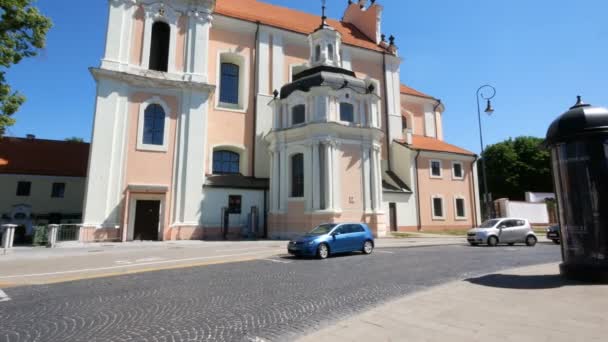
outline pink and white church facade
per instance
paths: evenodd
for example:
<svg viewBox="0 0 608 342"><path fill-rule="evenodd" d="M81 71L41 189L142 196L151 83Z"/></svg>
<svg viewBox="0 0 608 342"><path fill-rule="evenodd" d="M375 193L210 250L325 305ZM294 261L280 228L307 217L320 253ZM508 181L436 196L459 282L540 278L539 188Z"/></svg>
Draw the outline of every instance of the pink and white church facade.
<svg viewBox="0 0 608 342"><path fill-rule="evenodd" d="M342 20L333 20L253 0L110 0L106 50L99 68L90 68L98 87L84 210L83 240L173 240L247 236L286 238L300 234L323 222L365 221L379 237L396 231L469 228L479 221L475 154L443 142L442 116L445 107L437 99L400 84L400 66L402 62L393 39L387 43L381 33L382 6L375 2L349 0Z"/></svg>

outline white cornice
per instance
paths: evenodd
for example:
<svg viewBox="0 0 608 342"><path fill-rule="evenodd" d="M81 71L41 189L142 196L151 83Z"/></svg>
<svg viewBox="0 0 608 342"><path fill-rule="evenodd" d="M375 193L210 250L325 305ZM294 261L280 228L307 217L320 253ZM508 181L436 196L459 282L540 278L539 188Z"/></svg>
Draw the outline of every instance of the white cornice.
<svg viewBox="0 0 608 342"><path fill-rule="evenodd" d="M176 89L189 89L212 93L215 91L216 86L207 83L184 80L181 76L176 74L164 73L140 69L133 69L128 72L115 71L106 69L94 68L90 68L90 71L96 80L98 81L103 78L117 80L134 86L155 88Z"/></svg>

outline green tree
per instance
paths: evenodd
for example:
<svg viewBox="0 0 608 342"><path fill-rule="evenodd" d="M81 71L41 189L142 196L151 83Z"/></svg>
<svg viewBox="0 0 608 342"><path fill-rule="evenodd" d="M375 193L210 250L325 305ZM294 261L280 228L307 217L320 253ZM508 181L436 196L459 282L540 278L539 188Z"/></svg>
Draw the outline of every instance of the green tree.
<svg viewBox="0 0 608 342"><path fill-rule="evenodd" d="M526 191L541 192L553 192L550 155L549 151L542 147L543 139L523 136L501 142L487 147L483 155L486 164L488 185L489 191L494 199L507 198L514 200L524 200ZM479 188L483 195L483 183ZM480 167L480 181L482 176Z"/></svg>
<svg viewBox="0 0 608 342"><path fill-rule="evenodd" d="M84 143L84 139L79 137L68 137L70 138L66 138L65 141L67 142Z"/></svg>
<svg viewBox="0 0 608 342"><path fill-rule="evenodd" d="M6 70L15 64L19 63L23 58L35 56L39 49L44 48L46 41L46 35L52 24L50 19L41 14L37 8L32 5L33 0L0 0L0 137L4 134L6 127L13 125L15 120L11 117L25 101L25 97L17 91L13 91L6 81L5 76Z"/></svg>

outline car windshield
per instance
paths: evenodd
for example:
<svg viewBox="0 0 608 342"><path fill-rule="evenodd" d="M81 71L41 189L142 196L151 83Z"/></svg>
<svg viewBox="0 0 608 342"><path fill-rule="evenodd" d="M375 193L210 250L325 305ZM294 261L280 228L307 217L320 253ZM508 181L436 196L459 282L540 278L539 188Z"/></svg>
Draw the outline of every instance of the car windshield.
<svg viewBox="0 0 608 342"><path fill-rule="evenodd" d="M495 226L500 220L495 219L491 219L484 222L478 227L481 228L490 228Z"/></svg>
<svg viewBox="0 0 608 342"><path fill-rule="evenodd" d="M315 228L306 235L311 235L318 236L327 234L337 225L333 224L324 224Z"/></svg>

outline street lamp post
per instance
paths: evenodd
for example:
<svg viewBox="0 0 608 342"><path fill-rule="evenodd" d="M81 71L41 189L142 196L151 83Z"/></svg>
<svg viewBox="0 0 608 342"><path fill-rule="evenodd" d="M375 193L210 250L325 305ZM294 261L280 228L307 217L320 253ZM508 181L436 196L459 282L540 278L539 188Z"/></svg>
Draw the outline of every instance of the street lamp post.
<svg viewBox="0 0 608 342"><path fill-rule="evenodd" d="M492 106L491 101L496 95L496 90L493 86L489 85L483 85L477 90L476 94L477 108L478 112L479 132L481 148L481 158L483 177L484 196L483 200L485 209L485 219L493 217L493 212L491 202L489 196L487 181L487 175L484 154L484 148L485 150L483 139L481 119L481 115L480 98L481 98L487 101L487 106L484 112L490 116L494 111ZM483 95L485 90L492 91L490 96Z"/></svg>

